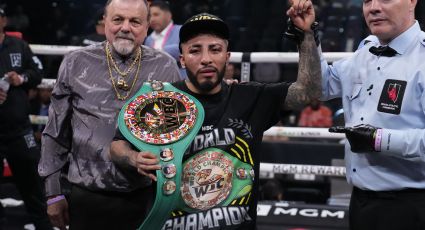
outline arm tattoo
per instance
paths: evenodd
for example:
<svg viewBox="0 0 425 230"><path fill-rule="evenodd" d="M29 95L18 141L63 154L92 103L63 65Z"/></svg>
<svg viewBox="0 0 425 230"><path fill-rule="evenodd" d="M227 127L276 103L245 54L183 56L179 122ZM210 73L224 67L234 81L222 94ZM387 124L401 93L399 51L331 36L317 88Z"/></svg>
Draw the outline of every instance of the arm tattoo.
<svg viewBox="0 0 425 230"><path fill-rule="evenodd" d="M299 63L297 81L295 82L289 87L287 95L283 105L284 109L298 109L309 103L313 99L321 97L321 72L320 59L315 41L314 40L313 32L306 32L304 39L299 48Z"/></svg>
<svg viewBox="0 0 425 230"><path fill-rule="evenodd" d="M114 156L112 157L114 162L124 168L129 168L127 169L133 168L130 163L130 157L127 155L122 155L120 156Z"/></svg>
<svg viewBox="0 0 425 230"><path fill-rule="evenodd" d="M133 154L129 143L125 141L121 140L117 141L113 141L111 145L110 153L111 159L115 164L123 168L130 169L134 169L134 168L131 163L130 155Z"/></svg>

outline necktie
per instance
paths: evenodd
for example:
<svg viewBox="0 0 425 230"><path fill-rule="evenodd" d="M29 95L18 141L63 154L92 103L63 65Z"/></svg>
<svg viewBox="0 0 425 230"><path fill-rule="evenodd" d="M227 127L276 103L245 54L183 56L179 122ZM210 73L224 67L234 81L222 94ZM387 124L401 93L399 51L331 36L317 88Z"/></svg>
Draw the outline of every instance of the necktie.
<svg viewBox="0 0 425 230"><path fill-rule="evenodd" d="M388 46L382 46L376 47L372 46L369 50L372 54L379 56L392 57L396 55L397 53L397 51L392 48Z"/></svg>

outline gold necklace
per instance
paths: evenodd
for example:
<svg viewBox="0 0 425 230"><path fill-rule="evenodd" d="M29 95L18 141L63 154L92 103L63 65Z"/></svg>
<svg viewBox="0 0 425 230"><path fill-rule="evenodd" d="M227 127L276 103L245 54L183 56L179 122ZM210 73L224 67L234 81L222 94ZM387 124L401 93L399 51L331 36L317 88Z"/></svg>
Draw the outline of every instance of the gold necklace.
<svg viewBox="0 0 425 230"><path fill-rule="evenodd" d="M122 72L120 71L114 60L109 48L109 42L107 42L107 44L105 46L105 50L107 58L109 62L109 66L111 61L113 65L115 70L119 75L116 83L117 88L122 89L120 90L128 91L130 88L125 79L125 78L130 72L133 68L137 60L138 62L139 58L140 56L141 58L141 48L138 49L137 52L136 56L133 62L127 70L128 71Z"/></svg>
<svg viewBox="0 0 425 230"><path fill-rule="evenodd" d="M123 78L127 76L121 76L119 75L117 81L117 87L122 90L126 91L129 90L129 86L125 80ZM108 43L105 47L106 57L107 55L108 66L111 71L111 69L110 63L111 61L114 65L115 63L110 52L108 46L109 48ZM138 55L135 59L135 60L138 59ZM120 74L120 73L115 70L118 74Z"/></svg>
<svg viewBox="0 0 425 230"><path fill-rule="evenodd" d="M135 65L138 60L139 60L141 49L139 48L137 52L136 57L127 70L126 70L122 72L118 67L114 59L113 58L112 54L109 48L109 42L107 42L105 48L106 46L106 49L107 57L110 58L111 61L115 71L121 76L125 78L131 71Z"/></svg>
<svg viewBox="0 0 425 230"><path fill-rule="evenodd" d="M128 87L127 83L124 80L125 84L125 85L120 87L120 83L120 80L123 81L123 79L119 79L117 82L117 85L116 85L113 77L112 70L110 62L110 57L109 59L110 54L108 54L107 47L108 43L106 43L105 51L107 58L107 63L109 72L109 76L113 87L117 97L120 100L125 100L129 97L132 90L138 78L141 64L141 55L142 57L141 47L139 47L137 59L139 60L136 72L131 87ZM118 90L118 89L122 89L123 90L128 91L125 95L121 95ZM123 86L127 87L125 89L121 87L125 87Z"/></svg>

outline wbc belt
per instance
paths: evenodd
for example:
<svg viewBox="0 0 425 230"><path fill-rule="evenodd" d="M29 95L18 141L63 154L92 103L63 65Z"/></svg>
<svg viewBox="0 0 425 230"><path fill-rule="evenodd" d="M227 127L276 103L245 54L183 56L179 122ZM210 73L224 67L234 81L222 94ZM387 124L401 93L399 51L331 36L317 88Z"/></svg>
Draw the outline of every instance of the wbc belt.
<svg viewBox="0 0 425 230"><path fill-rule="evenodd" d="M157 81L144 83L141 89L124 105L119 114L118 125L120 130L124 137L140 151L149 151L157 155L160 159L161 170L156 171L157 182L156 194L154 204L149 214L139 229L159 229L170 215L171 211L177 208L178 202L180 198L180 192L182 173L182 161L184 153L198 132L202 125L204 118L204 110L200 102L192 96L184 92L177 89L170 84Z"/></svg>
<svg viewBox="0 0 425 230"><path fill-rule="evenodd" d="M199 152L185 161L183 164L183 174L181 192L181 197L177 206L177 211L184 211L190 213L207 210L219 206L228 206L233 204L238 201L242 204L247 201L249 196L242 200L237 200L248 195L252 190L252 186L254 179L254 171L252 165L244 162L223 150L216 148L208 148Z"/></svg>

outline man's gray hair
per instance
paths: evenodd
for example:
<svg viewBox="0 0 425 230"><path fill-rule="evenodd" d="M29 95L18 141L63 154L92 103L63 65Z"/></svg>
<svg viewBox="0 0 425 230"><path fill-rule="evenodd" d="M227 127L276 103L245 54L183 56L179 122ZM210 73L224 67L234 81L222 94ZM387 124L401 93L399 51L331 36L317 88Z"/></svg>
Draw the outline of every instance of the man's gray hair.
<svg viewBox="0 0 425 230"><path fill-rule="evenodd" d="M142 0L144 3L146 7L148 15L147 16L147 20L149 23L150 15L149 4L148 4L147 0ZM105 5L104 8L104 15L108 14L107 13L107 7L111 4L113 0L108 0Z"/></svg>

